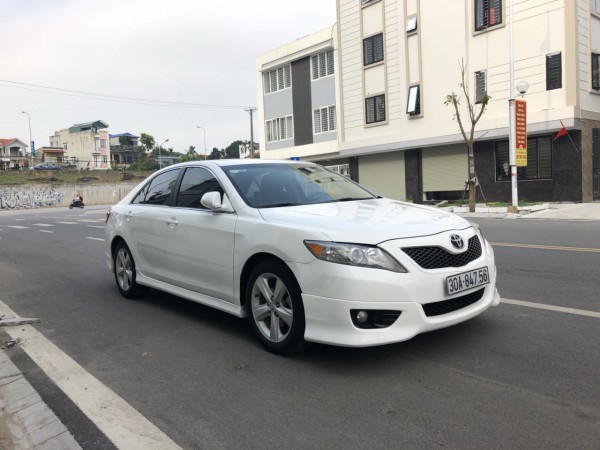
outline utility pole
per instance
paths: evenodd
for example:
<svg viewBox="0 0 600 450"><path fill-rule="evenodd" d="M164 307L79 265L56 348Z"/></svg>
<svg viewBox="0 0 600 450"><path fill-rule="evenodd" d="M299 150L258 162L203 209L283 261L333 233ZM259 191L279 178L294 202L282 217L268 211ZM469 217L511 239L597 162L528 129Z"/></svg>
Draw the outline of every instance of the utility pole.
<svg viewBox="0 0 600 450"><path fill-rule="evenodd" d="M253 158L254 153L254 149L253 128L253 112L257 110L257 108L255 107L249 107L244 110L250 113L250 128L251 142L251 146L250 150L251 158Z"/></svg>

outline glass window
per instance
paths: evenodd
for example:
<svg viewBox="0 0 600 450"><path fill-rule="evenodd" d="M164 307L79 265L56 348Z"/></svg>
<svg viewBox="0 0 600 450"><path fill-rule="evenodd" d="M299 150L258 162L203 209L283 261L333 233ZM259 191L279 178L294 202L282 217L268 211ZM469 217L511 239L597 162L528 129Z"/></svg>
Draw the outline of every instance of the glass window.
<svg viewBox="0 0 600 450"><path fill-rule="evenodd" d="M203 195L208 192L218 192L222 195L223 191L215 176L207 169L199 167L187 168L184 174L178 194L177 199L176 206L181 207L206 209L201 205L200 201Z"/></svg>
<svg viewBox="0 0 600 450"><path fill-rule="evenodd" d="M407 105L407 114L412 115L420 115L420 92L419 85L414 85L409 88L408 98Z"/></svg>
<svg viewBox="0 0 600 450"><path fill-rule="evenodd" d="M181 170L177 169L162 173L153 178L138 194L134 199L132 203L139 204L168 205L176 181Z"/></svg>

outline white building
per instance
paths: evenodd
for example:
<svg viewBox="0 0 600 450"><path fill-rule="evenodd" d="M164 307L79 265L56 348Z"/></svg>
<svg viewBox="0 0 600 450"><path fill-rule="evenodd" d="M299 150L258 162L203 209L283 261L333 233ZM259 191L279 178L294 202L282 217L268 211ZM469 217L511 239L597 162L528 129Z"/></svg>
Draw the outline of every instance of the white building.
<svg viewBox="0 0 600 450"><path fill-rule="evenodd" d="M263 158L285 158L297 156L330 165L347 166L352 177L381 195L418 201L461 198L467 177L467 151L450 106L444 106L447 94L460 91L460 62L464 60L471 98L476 99L486 93L492 97L476 129L475 169L487 201L511 201L510 174L505 171L508 155L508 98L517 94L509 88L509 34L511 19L507 0L455 0L440 2L417 0L337 0L337 25L274 50L257 58L260 140ZM518 168L519 198L535 201L589 201L599 197L600 145L600 0L513 0L514 65L515 83L527 80L527 167ZM326 86L319 85L321 53L333 48L333 73L329 75L327 53L325 73L332 83ZM329 129L323 136L315 119L326 114L336 117L323 123ZM553 139L564 124L569 135Z"/></svg>
<svg viewBox="0 0 600 450"><path fill-rule="evenodd" d="M102 121L99 120L92 122L76 124L67 129L56 131L54 135L50 137L50 147L62 147L64 151L64 161L71 163L76 165L78 169L92 169L105 170L110 168L110 154L108 125Z"/></svg>

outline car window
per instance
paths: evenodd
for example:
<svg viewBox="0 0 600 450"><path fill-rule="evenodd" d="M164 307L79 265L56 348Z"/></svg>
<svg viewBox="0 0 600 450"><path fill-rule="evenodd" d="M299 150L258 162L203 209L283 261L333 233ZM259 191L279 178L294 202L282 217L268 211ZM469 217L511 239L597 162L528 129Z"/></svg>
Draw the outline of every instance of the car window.
<svg viewBox="0 0 600 450"><path fill-rule="evenodd" d="M155 177L145 186L141 190L134 199L132 203L139 204L167 205L180 172L179 168L176 170L171 170L160 174Z"/></svg>
<svg viewBox="0 0 600 450"><path fill-rule="evenodd" d="M222 196L223 190L214 175L207 169L199 167L186 168L177 197L176 206L182 207L206 209L200 202L203 195L208 192L219 192Z"/></svg>
<svg viewBox="0 0 600 450"><path fill-rule="evenodd" d="M284 206L367 199L375 198L374 194L341 175L314 164L296 164L274 163L251 166L227 166L224 170L246 203L251 206L258 208Z"/></svg>

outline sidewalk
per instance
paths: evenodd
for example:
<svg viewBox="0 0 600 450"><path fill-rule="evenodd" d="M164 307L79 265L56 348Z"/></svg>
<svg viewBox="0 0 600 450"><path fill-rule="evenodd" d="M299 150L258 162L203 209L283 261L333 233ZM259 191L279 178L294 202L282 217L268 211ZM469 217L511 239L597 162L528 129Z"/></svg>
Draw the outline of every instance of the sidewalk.
<svg viewBox="0 0 600 450"><path fill-rule="evenodd" d="M591 203L547 203L533 207L524 208L520 208L518 213L511 213L507 212L507 208L488 208L483 205L477 205L476 212L472 213L468 211L468 207L448 207L442 209L454 212L459 215L464 217L479 218L518 219L548 219L571 220L583 220L587 221L594 220L600 220L600 202L595 202Z"/></svg>
<svg viewBox="0 0 600 450"><path fill-rule="evenodd" d="M69 432L8 357L7 353L10 349L5 350L6 343L2 341L2 349L0 349L0 449L26 450L31 449L50 449L73 450L81 448Z"/></svg>

